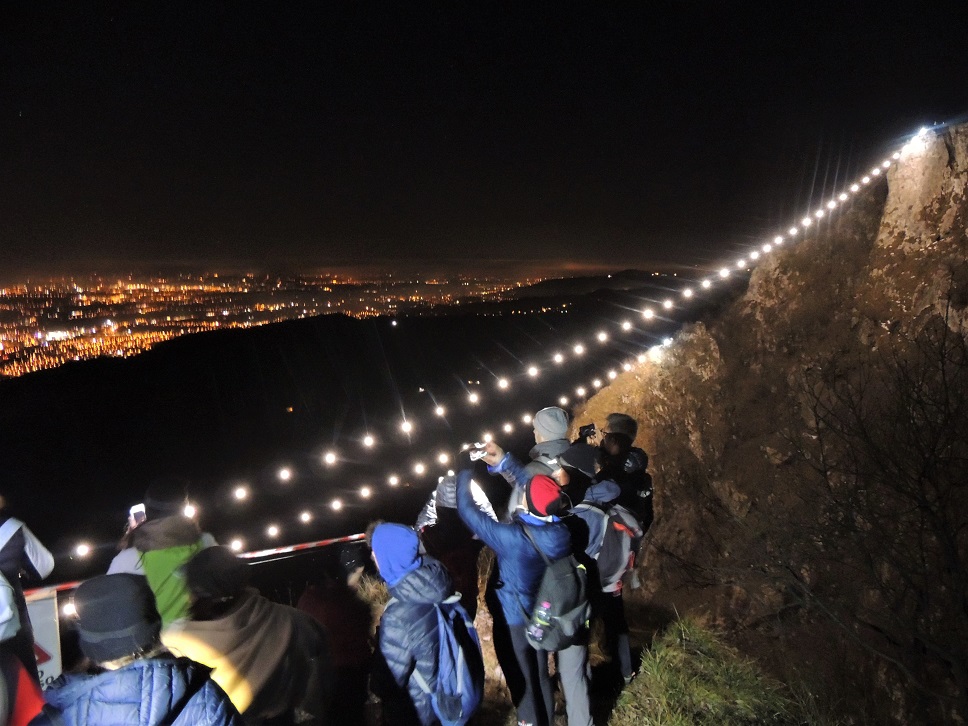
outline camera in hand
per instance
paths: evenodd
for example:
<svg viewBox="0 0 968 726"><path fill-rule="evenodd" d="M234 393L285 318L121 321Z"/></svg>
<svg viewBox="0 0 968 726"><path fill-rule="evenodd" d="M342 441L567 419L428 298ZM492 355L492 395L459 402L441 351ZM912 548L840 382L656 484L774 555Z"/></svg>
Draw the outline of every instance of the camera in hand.
<svg viewBox="0 0 968 726"><path fill-rule="evenodd" d="M586 439L594 434L596 430L594 423L590 423L584 425L579 428L578 435L580 439Z"/></svg>
<svg viewBox="0 0 968 726"><path fill-rule="evenodd" d="M475 443L473 447L469 450L470 460L475 461L479 460L484 457L487 453L486 448L486 443Z"/></svg>

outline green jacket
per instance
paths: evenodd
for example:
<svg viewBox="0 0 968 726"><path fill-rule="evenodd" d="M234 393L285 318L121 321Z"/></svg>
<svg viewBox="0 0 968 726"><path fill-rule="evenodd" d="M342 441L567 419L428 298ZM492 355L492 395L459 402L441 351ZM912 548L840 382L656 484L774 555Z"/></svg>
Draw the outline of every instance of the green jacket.
<svg viewBox="0 0 968 726"><path fill-rule="evenodd" d="M175 620L188 616L190 597L181 569L197 552L211 544L210 538L203 535L194 521L179 514L159 519L146 521L132 533L132 544L141 555L140 560L148 583L155 596L157 610L161 616L163 628Z"/></svg>

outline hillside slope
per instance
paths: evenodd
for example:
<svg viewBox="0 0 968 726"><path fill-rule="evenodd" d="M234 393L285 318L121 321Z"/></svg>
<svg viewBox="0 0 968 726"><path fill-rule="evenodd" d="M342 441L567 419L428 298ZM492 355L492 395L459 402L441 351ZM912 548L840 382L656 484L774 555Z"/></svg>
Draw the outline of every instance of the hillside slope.
<svg viewBox="0 0 968 726"><path fill-rule="evenodd" d="M854 200L853 206L755 269L746 292L720 316L684 328L659 362L648 362L621 376L576 413L576 424L602 420L609 411L628 411L641 422L638 444L649 451L656 490L656 521L644 547L640 574L645 586L631 594L663 612L704 611L733 632L735 641L787 679L805 680L819 699L859 722L863 715L879 723L963 723L968 713L968 532L968 359L965 336L968 307L968 125L933 133Z"/></svg>

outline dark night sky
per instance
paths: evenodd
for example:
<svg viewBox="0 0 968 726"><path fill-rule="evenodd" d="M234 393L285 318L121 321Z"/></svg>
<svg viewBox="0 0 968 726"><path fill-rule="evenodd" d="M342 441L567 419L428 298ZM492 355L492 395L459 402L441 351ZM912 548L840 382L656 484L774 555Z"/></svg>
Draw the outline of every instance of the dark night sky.
<svg viewBox="0 0 968 726"><path fill-rule="evenodd" d="M968 56L957 4L842 3L626 3L637 10L605 9L590 2L521 7L521 3L206 2L173 0L161 3L20 2L0 15L0 275L168 263L311 267L356 263L384 265L400 256L481 269L480 260L628 267L667 262L708 265L785 223L839 179L879 160L879 154L925 123L960 120L968 110Z"/></svg>

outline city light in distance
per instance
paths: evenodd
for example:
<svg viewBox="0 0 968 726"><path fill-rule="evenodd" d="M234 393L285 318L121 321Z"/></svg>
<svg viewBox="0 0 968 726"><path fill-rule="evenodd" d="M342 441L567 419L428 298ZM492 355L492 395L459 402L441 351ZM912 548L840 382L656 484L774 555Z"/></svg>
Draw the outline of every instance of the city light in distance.
<svg viewBox="0 0 968 726"><path fill-rule="evenodd" d="M367 434L363 439L363 445L368 448L375 446L375 438L371 435Z"/></svg>
<svg viewBox="0 0 968 726"><path fill-rule="evenodd" d="M471 392L468 396L468 401L472 404L477 404L480 399L479 395L475 392Z"/></svg>
<svg viewBox="0 0 968 726"><path fill-rule="evenodd" d="M539 373L539 371L537 367L532 365L528 367L527 371L528 375L532 377L536 377Z"/></svg>
<svg viewBox="0 0 968 726"><path fill-rule="evenodd" d="M192 518L196 516L197 510L195 506L191 504L186 504L183 510L183 513L186 518Z"/></svg>
<svg viewBox="0 0 968 726"><path fill-rule="evenodd" d="M413 424L409 421L403 420L400 426L401 432L408 434L413 431Z"/></svg>
<svg viewBox="0 0 968 726"><path fill-rule="evenodd" d="M300 521L304 523L309 523L312 519L312 514L308 511L303 511L299 517Z"/></svg>
<svg viewBox="0 0 968 726"><path fill-rule="evenodd" d="M235 538L230 543L230 547L233 551L237 552L241 552L243 548L243 543L241 539Z"/></svg>
<svg viewBox="0 0 968 726"><path fill-rule="evenodd" d="M337 456L335 452L330 451L325 454L324 459L325 464L330 465L330 466L335 464L337 460Z"/></svg>
<svg viewBox="0 0 968 726"><path fill-rule="evenodd" d="M335 511L339 511L343 508L343 504L341 500L337 498L338 499L333 499L330 505L331 509Z"/></svg>
<svg viewBox="0 0 968 726"><path fill-rule="evenodd" d="M399 477L395 475L391 475L388 479L388 484L392 487L396 487L399 483Z"/></svg>
<svg viewBox="0 0 968 726"><path fill-rule="evenodd" d="M270 537L274 538L278 536L280 532L279 527L275 525L271 525L266 529L266 534Z"/></svg>
<svg viewBox="0 0 968 726"><path fill-rule="evenodd" d="M364 486L359 489L359 494L361 498L366 499L370 498L372 494L372 489L368 486Z"/></svg>
<svg viewBox="0 0 968 726"><path fill-rule="evenodd" d="M287 467L284 467L278 470L278 477L281 481L285 482L290 481L292 477L292 473L291 469Z"/></svg>
<svg viewBox="0 0 968 726"><path fill-rule="evenodd" d="M76 546L75 550L75 554L79 557L87 557L91 553L92 549L90 545L86 543L81 543Z"/></svg>
<svg viewBox="0 0 968 726"><path fill-rule="evenodd" d="M237 486L233 492L235 499L241 501L247 498L249 493L247 488L244 486Z"/></svg>
<svg viewBox="0 0 968 726"><path fill-rule="evenodd" d="M442 417L444 416L446 412L445 411L445 407L437 405L435 409L435 415Z"/></svg>
<svg viewBox="0 0 968 726"><path fill-rule="evenodd" d="M425 464L419 462L414 465L413 470L415 474L419 476L424 474L426 470Z"/></svg>
<svg viewBox="0 0 968 726"><path fill-rule="evenodd" d="M503 390L507 389L509 386L509 381L505 378L500 378L498 381L498 387Z"/></svg>

